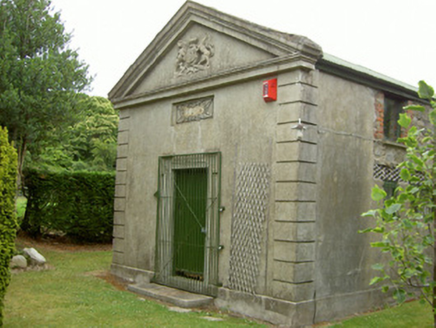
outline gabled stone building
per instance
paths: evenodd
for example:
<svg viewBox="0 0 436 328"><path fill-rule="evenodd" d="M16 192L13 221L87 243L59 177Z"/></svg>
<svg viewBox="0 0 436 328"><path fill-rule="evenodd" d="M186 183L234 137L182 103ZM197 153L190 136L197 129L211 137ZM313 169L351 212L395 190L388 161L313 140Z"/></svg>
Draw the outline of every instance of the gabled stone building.
<svg viewBox="0 0 436 328"><path fill-rule="evenodd" d="M193 2L187 1L134 63L110 93L110 99L120 111L115 210L113 273L139 283L152 282L214 297L215 304L252 317L296 327L364 311L383 304L385 295L368 283L374 274L370 266L377 261L378 255L369 245L371 236L357 233L369 223L359 215L371 207L370 190L375 182L399 180L393 165L400 161L405 149L394 141L401 132L395 123L401 104L418 99L415 89L389 78L324 53L321 47L306 37L278 32L243 20Z"/></svg>

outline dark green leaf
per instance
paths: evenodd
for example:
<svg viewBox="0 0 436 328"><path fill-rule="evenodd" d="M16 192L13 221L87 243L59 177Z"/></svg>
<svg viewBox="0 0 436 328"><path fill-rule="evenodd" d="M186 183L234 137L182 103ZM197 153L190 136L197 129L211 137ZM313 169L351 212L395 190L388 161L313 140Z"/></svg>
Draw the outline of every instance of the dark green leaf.
<svg viewBox="0 0 436 328"><path fill-rule="evenodd" d="M374 201L380 201L384 199L387 195L385 191L376 185L376 186L373 187L372 191L371 196Z"/></svg>
<svg viewBox="0 0 436 328"><path fill-rule="evenodd" d="M379 277L375 277L372 279L371 280L369 284L372 285L380 282L384 280L383 278Z"/></svg>
<svg viewBox="0 0 436 328"><path fill-rule="evenodd" d="M372 242L371 245L371 247L385 247L389 245L385 242Z"/></svg>
<svg viewBox="0 0 436 328"><path fill-rule="evenodd" d="M400 126L404 128L408 128L412 120L408 115L407 113L401 113L398 122Z"/></svg>
<svg viewBox="0 0 436 328"><path fill-rule="evenodd" d="M433 110L429 113L429 117L430 121L433 125L436 125L436 111L435 109Z"/></svg>
<svg viewBox="0 0 436 328"><path fill-rule="evenodd" d="M419 188L417 187L412 187L414 188L410 189L409 193L414 194L418 192L419 190Z"/></svg>
<svg viewBox="0 0 436 328"><path fill-rule="evenodd" d="M418 82L419 86L418 96L423 99L431 100L434 95L434 89L425 82L425 81L422 80Z"/></svg>
<svg viewBox="0 0 436 328"><path fill-rule="evenodd" d="M405 107L404 106L404 110L412 110L416 111L425 112L425 108L424 106L416 105L410 105Z"/></svg>
<svg viewBox="0 0 436 328"><path fill-rule="evenodd" d="M407 219L403 219L402 222L405 228L409 229L413 227L413 226L412 222L409 219L405 218Z"/></svg>
<svg viewBox="0 0 436 328"><path fill-rule="evenodd" d="M399 303L403 303L405 301L406 297L406 292L402 289L398 289L394 292L393 296L395 300Z"/></svg>
<svg viewBox="0 0 436 328"><path fill-rule="evenodd" d="M400 176L402 180L407 182L408 181L410 180L411 175L408 169L406 168L402 168L401 173L400 171Z"/></svg>
<svg viewBox="0 0 436 328"><path fill-rule="evenodd" d="M376 215L378 211L376 210L372 210L368 211L362 214L363 217L372 216L372 217L376 216Z"/></svg>
<svg viewBox="0 0 436 328"><path fill-rule="evenodd" d="M391 205L385 210L387 214L391 214L390 215L395 213L401 209L402 205L396 203Z"/></svg>
<svg viewBox="0 0 436 328"><path fill-rule="evenodd" d="M424 166L424 162L416 155L415 154L411 154L409 157L412 161L418 165L419 167L418 169L422 168Z"/></svg>

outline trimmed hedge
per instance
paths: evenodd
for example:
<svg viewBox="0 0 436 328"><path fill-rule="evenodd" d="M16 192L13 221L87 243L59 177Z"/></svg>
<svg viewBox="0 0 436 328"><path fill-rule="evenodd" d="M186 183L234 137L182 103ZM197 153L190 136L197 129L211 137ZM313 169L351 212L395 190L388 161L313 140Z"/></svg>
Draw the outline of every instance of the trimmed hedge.
<svg viewBox="0 0 436 328"><path fill-rule="evenodd" d="M0 127L0 327L3 326L3 303L7 287L10 282L10 272L9 268L11 259L15 249L15 241L17 226L15 207L15 201L17 178L17 154L15 149L8 141L8 134L7 129Z"/></svg>
<svg viewBox="0 0 436 328"><path fill-rule="evenodd" d="M25 216L21 228L35 236L50 232L61 232L77 241L90 242L108 242L112 240L113 224L113 215L115 180L115 172L70 172L66 171L45 173L32 170L25 173L26 196L28 200Z"/></svg>

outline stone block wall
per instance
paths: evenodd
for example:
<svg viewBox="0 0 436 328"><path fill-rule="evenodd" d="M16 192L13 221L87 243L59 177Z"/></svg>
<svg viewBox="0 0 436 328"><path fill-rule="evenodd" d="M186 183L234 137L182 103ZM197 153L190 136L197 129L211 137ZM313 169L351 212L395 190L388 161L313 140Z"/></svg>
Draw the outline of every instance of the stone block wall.
<svg viewBox="0 0 436 328"><path fill-rule="evenodd" d="M115 188L114 221L113 244L113 264L118 265L124 265L125 239L125 221L127 174L127 163L129 139L130 115L128 110L121 110L120 115L118 134L118 146L117 151L116 174Z"/></svg>
<svg viewBox="0 0 436 328"><path fill-rule="evenodd" d="M275 177L275 219L273 223L274 231L274 247L272 289L272 296L276 298L294 302L299 302L313 299L314 289L314 280L313 273L315 257L316 191L317 126L316 116L317 100L317 71L301 69L279 75L278 90L279 107L276 130L276 161L274 165ZM300 122L304 125L304 129L300 131L294 127Z"/></svg>

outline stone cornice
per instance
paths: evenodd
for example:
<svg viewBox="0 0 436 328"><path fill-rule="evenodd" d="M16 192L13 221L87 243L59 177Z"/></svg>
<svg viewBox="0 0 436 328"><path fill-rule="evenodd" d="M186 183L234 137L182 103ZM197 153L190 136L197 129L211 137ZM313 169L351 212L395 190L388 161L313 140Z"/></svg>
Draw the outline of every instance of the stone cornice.
<svg viewBox="0 0 436 328"><path fill-rule="evenodd" d="M194 92L204 92L222 86L258 78L263 78L299 68L309 70L313 70L316 61L313 58L299 55L291 55L277 58L276 58L225 71L209 76L182 82L166 87L135 95L111 99L114 104L115 108L120 109L127 107L137 106L141 104L173 97L176 96L182 96Z"/></svg>

